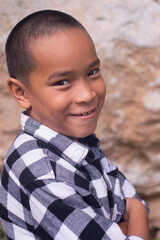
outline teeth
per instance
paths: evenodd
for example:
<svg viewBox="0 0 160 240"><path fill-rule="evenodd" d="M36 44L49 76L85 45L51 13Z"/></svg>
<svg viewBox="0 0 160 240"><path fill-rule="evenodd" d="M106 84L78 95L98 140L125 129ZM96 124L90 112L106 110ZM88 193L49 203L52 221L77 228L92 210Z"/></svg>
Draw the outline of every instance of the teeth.
<svg viewBox="0 0 160 240"><path fill-rule="evenodd" d="M80 114L80 116L86 116L92 113L92 109L91 111L84 113Z"/></svg>
<svg viewBox="0 0 160 240"><path fill-rule="evenodd" d="M85 116L89 114L88 113L85 113L81 114L81 116Z"/></svg>

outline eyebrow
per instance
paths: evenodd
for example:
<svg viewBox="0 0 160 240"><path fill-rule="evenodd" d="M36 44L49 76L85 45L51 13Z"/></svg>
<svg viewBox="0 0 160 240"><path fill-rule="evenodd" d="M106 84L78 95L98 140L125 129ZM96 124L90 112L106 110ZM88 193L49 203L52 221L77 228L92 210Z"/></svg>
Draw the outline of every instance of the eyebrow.
<svg viewBox="0 0 160 240"><path fill-rule="evenodd" d="M89 63L89 68L95 67L95 66L100 64L100 59L98 57L95 61L90 64Z"/></svg>
<svg viewBox="0 0 160 240"><path fill-rule="evenodd" d="M63 71L65 72L62 71L60 72L55 72L50 75L49 76L47 80L50 80L51 78L62 77L67 75L72 72L70 71ZM88 65L88 68L96 67L95 66L100 64L100 60L98 57L96 60Z"/></svg>

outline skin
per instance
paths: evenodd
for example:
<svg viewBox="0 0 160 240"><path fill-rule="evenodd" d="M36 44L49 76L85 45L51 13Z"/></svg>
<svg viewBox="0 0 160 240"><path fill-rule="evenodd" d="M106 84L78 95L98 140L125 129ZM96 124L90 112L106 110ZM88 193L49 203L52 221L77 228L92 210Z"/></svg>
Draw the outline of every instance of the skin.
<svg viewBox="0 0 160 240"><path fill-rule="evenodd" d="M29 74L29 84L26 86L17 79L11 78L8 79L8 86L13 96L22 108L26 109L29 116L52 129L73 139L78 141L78 138L82 138L87 136L94 132L97 124L98 118L104 102L106 90L105 84L100 71L100 62L97 56L94 45L89 35L82 29L77 28L75 29L71 29L55 35L41 37L41 38L32 43L32 50L36 63L36 67L34 71ZM122 231L125 235L135 235L143 237L148 240L148 218L145 207L141 203L140 201L133 199L127 199L126 214L128 218L125 223L119 224Z"/></svg>
<svg viewBox="0 0 160 240"><path fill-rule="evenodd" d="M145 240L149 240L149 222L148 215L147 211L145 207L139 200L127 198L126 201L126 210L125 215L126 221L119 224L120 227L122 231L126 236L130 236L133 235L138 236L144 239Z"/></svg>
<svg viewBox="0 0 160 240"><path fill-rule="evenodd" d="M100 72L100 62L97 56L94 45L89 35L84 30L78 29L73 29L54 35L56 36L46 36L35 41L32 46L33 52L37 67L29 76L29 84L27 87L22 84L16 79L8 79L8 85L17 101L23 108L27 109L27 113L33 118L41 123L58 132L74 139L83 138L93 133L96 127L99 115L104 102L106 89L105 84ZM89 113L85 116L80 115L85 113Z"/></svg>

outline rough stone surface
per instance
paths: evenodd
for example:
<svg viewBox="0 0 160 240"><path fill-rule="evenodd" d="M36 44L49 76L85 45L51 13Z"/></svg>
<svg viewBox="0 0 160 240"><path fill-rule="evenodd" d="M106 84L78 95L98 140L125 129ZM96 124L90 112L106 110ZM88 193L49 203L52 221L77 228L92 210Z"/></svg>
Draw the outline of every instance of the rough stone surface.
<svg viewBox="0 0 160 240"><path fill-rule="evenodd" d="M40 1L30 0L26 1L22 0L0 0L0 56L1 60L0 71L0 162L1 165L6 152L14 138L19 128L19 116L21 109L13 100L6 87L6 82L8 75L5 64L4 45L9 32L16 22L26 15L34 11L48 8L61 10L73 15L82 22L90 33L96 45L97 51L102 63L102 72L107 85L107 94L105 104L99 122L97 133L102 142L102 147L111 160L115 163L135 186L140 194L147 200L151 209L150 220L150 227L154 229L158 236L160 232L160 210L159 206L160 202L160 134L160 0L101 0L97 1L87 0L52 0Z"/></svg>

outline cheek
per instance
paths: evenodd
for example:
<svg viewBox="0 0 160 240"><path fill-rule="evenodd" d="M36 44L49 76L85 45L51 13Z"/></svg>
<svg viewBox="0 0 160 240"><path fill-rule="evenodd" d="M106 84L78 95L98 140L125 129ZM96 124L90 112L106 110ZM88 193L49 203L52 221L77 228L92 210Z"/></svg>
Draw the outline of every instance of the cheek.
<svg viewBox="0 0 160 240"><path fill-rule="evenodd" d="M97 89L97 93L101 99L102 100L104 101L106 93L106 86L104 81L103 78L99 84L98 83Z"/></svg>
<svg viewBox="0 0 160 240"><path fill-rule="evenodd" d="M70 98L71 98L71 93L70 95L62 92L63 93L60 93L56 94L58 93L53 94L53 98L49 101L51 101L50 104L51 109L56 110L54 111L58 113L58 114L62 113L63 114L69 107L71 103L72 102Z"/></svg>

